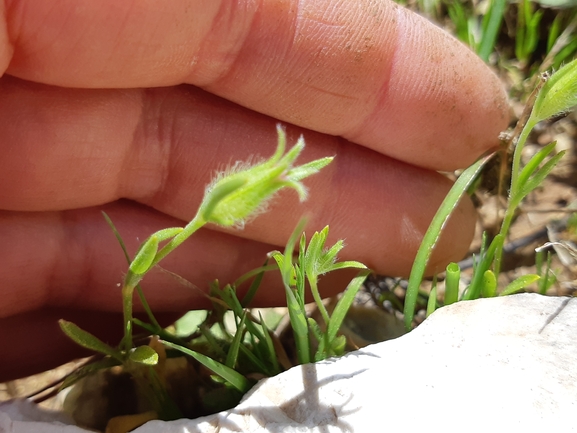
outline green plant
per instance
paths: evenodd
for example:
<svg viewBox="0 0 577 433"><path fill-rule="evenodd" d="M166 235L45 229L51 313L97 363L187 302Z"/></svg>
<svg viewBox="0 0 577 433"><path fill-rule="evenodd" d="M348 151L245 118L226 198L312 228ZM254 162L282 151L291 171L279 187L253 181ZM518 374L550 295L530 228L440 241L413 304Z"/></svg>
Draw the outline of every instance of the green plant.
<svg viewBox="0 0 577 433"><path fill-rule="evenodd" d="M472 280L460 299L465 300L475 299L483 296L487 297L496 296L496 276L500 271L504 240L508 233L517 208L528 194L540 185L562 157L564 151L552 156L556 143L547 145L533 156L524 167L521 167L521 153L531 130L541 121L568 110L577 105L577 59L562 68L551 76L543 75L539 84L528 101L525 113L519 121L509 140L510 144L516 142L513 157L512 174L507 206L500 231L487 247L485 235L480 254L475 264ZM494 154L483 157L462 173L444 200L425 235L416 257L411 273L404 306L405 326L409 329L412 323L418 293L429 259L441 233L443 227L462 195L473 182L483 166ZM520 277L503 289L501 295L511 294L521 290L539 279L538 275L531 274ZM455 302L458 280L458 265L452 263L447 268L449 294L448 304Z"/></svg>
<svg viewBox="0 0 577 433"><path fill-rule="evenodd" d="M527 64L536 48L539 38L539 25L543 15L543 10L536 10L532 3L528 0L523 0L518 3L517 22L517 31L515 41L515 54L517 59L523 64Z"/></svg>
<svg viewBox="0 0 577 433"><path fill-rule="evenodd" d="M298 360L302 363L320 360L344 353L345 339L337 333L349 307L368 273L365 266L357 262L337 262L337 255L344 245L340 240L330 248L325 247L329 229L327 225L321 232L315 232L307 246L305 233L300 237L299 252L295 262L293 253L296 241L304 227L304 222L298 225L283 253L276 251L269 253L275 265L265 264L221 288L217 280L211 284L209 296L213 306L195 332L185 337L161 328L148 305L139 284L147 272L202 226L209 222L225 226L241 226L250 218L261 212L266 201L279 190L286 187L295 189L303 201L307 192L301 181L329 164L333 158L323 158L301 166L292 166L304 147L303 137L285 154L285 132L279 125L277 150L270 159L251 166L239 163L216 177L206 190L204 198L195 217L185 227L167 228L153 234L143 242L131 261L119 234L108 216L104 215L125 253L129 266L122 288L124 320L124 336L118 348L111 347L70 322L60 321L61 329L75 342L105 357L80 369L63 383L63 388L100 369L120 365L136 379L142 393L146 396L161 419L173 419L183 416L176 403L172 401L166 388L162 365L168 357L180 353L194 359L216 375L208 396L218 391L220 397L216 399L204 398L203 403L213 410L223 409L218 402L235 403L255 384L251 376L272 376L291 366L285 362L282 366L279 359L287 360L287 356L277 338L260 317L254 317L246 308L259 286L264 273L277 269L282 274L293 331L296 337ZM330 316L323 303L318 290L318 279L323 274L342 268L360 269ZM313 298L322 314L323 324L306 317L305 302L306 282L310 287ZM133 290L136 290L148 315L148 323L132 317ZM133 325L138 326L161 340L134 346ZM252 284L242 301L237 296L237 287L251 279ZM234 330L228 330L224 319L228 311L233 314Z"/></svg>
<svg viewBox="0 0 577 433"><path fill-rule="evenodd" d="M299 362L303 364L322 360L332 356L338 356L344 354L345 344L345 337L336 335L356 294L369 273L364 265L354 261L336 262L337 253L344 247L343 241L339 241L329 248L324 248L329 231L329 226L325 227L321 232L315 232L310 241L307 248L306 243L306 235L303 233L300 239L298 259L293 264L292 256L297 237L301 231L299 226L287 244L284 253L277 251L271 253L272 258L276 261L280 270L285 288L288 310L295 337ZM356 268L361 270L357 276L352 280L344 294L337 304L330 317L320 297L317 285L319 276L335 270L346 268ZM305 309L305 288L308 280L314 300L323 320L324 331L314 319L308 318ZM318 346L315 355L311 353L313 337Z"/></svg>
<svg viewBox="0 0 577 433"><path fill-rule="evenodd" d="M507 0L491 0L489 8L483 17L479 31L479 37L475 48L478 55L486 62L488 61L491 53L494 52L498 33L500 29L504 14L507 4Z"/></svg>

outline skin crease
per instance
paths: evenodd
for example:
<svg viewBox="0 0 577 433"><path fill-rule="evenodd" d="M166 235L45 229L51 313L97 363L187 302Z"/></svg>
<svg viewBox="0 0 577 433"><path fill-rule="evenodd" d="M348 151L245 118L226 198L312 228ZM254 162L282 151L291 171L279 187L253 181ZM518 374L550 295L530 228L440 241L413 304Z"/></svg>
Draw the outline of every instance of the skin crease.
<svg viewBox="0 0 577 433"><path fill-rule="evenodd" d="M298 163L333 154L336 160L319 174L305 180L310 200L300 204L294 191L282 191L270 205L270 212L255 219L241 232L208 226L160 264L191 282L188 288L158 268L142 282L149 304L168 321L184 310L208 306L204 292L215 277L225 284L262 263L267 252L281 248L301 216L308 215L307 233L331 225L330 243L344 237L347 244L339 259L360 260L381 274L406 275L425 230L451 183L434 170L449 170L468 165L497 143L498 133L507 127L507 101L498 79L468 49L425 20L385 0L271 0L137 1L7 0L0 4L0 95L0 263L0 345L11 348L0 360L0 381L47 369L81 353L58 331L57 318L71 320L110 343L118 343L120 296L118 286L127 267L121 250L99 211L105 210L117 226L131 253L155 230L180 225L192 218L214 170L251 156L270 157L276 145L275 123L286 124L289 146L303 133L307 146ZM431 270L440 269L450 260L458 260L467 251L476 218L472 204L465 198L456 210L432 259ZM259 305L282 304L284 295L275 276L269 275L255 302ZM322 280L325 295L344 289L351 273L328 276Z"/></svg>

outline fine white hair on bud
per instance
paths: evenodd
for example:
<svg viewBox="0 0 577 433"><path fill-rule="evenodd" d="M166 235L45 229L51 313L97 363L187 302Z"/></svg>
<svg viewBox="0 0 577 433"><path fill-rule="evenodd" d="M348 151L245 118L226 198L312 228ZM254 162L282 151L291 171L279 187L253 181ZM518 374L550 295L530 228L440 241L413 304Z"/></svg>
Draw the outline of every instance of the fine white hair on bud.
<svg viewBox="0 0 577 433"><path fill-rule="evenodd" d="M305 200L307 196L307 189L301 181L307 177L316 173L332 161L332 157L322 158L300 166L293 165L305 147L304 138L301 136L293 147L285 153L286 145L286 134L284 129L281 125L277 125L278 141L277 148L271 158L255 162L248 161L244 162L238 161L230 167L218 173L211 183L207 186L201 208L201 215L205 221L224 226L242 228L247 221L266 211L268 201L280 190L286 187L294 189L298 194L301 201Z"/></svg>

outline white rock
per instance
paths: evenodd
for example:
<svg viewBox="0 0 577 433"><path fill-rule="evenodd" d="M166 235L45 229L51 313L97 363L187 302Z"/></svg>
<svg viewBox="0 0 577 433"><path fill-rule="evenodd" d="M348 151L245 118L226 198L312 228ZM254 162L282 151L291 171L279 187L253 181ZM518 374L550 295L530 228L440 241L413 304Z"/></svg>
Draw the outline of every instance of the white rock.
<svg viewBox="0 0 577 433"><path fill-rule="evenodd" d="M575 431L577 402L577 300L572 298L555 298L529 294L459 303L438 311L413 332L397 339L371 346L338 359L294 368L278 376L260 382L235 409L199 419L168 422L152 421L137 429L134 433L249 432L290 432L397 431L408 432L440 429L444 432L527 431ZM0 414L0 432L25 432L7 429Z"/></svg>

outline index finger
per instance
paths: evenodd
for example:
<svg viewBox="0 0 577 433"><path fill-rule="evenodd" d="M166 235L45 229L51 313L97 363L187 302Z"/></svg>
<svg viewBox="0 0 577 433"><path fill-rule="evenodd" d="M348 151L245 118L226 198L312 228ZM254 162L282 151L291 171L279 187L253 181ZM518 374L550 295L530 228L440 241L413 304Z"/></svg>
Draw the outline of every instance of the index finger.
<svg viewBox="0 0 577 433"><path fill-rule="evenodd" d="M329 134L337 135L403 161L429 168L447 170L467 165L486 149L497 144L497 134L507 126L507 103L500 82L478 58L465 47L432 24L391 2L361 0L342 2L335 0L298 1L204 0L142 1L6 0L4 30L0 29L0 65L7 73L26 79L60 86L109 88L165 86L181 83L194 84L242 105L284 121Z"/></svg>

